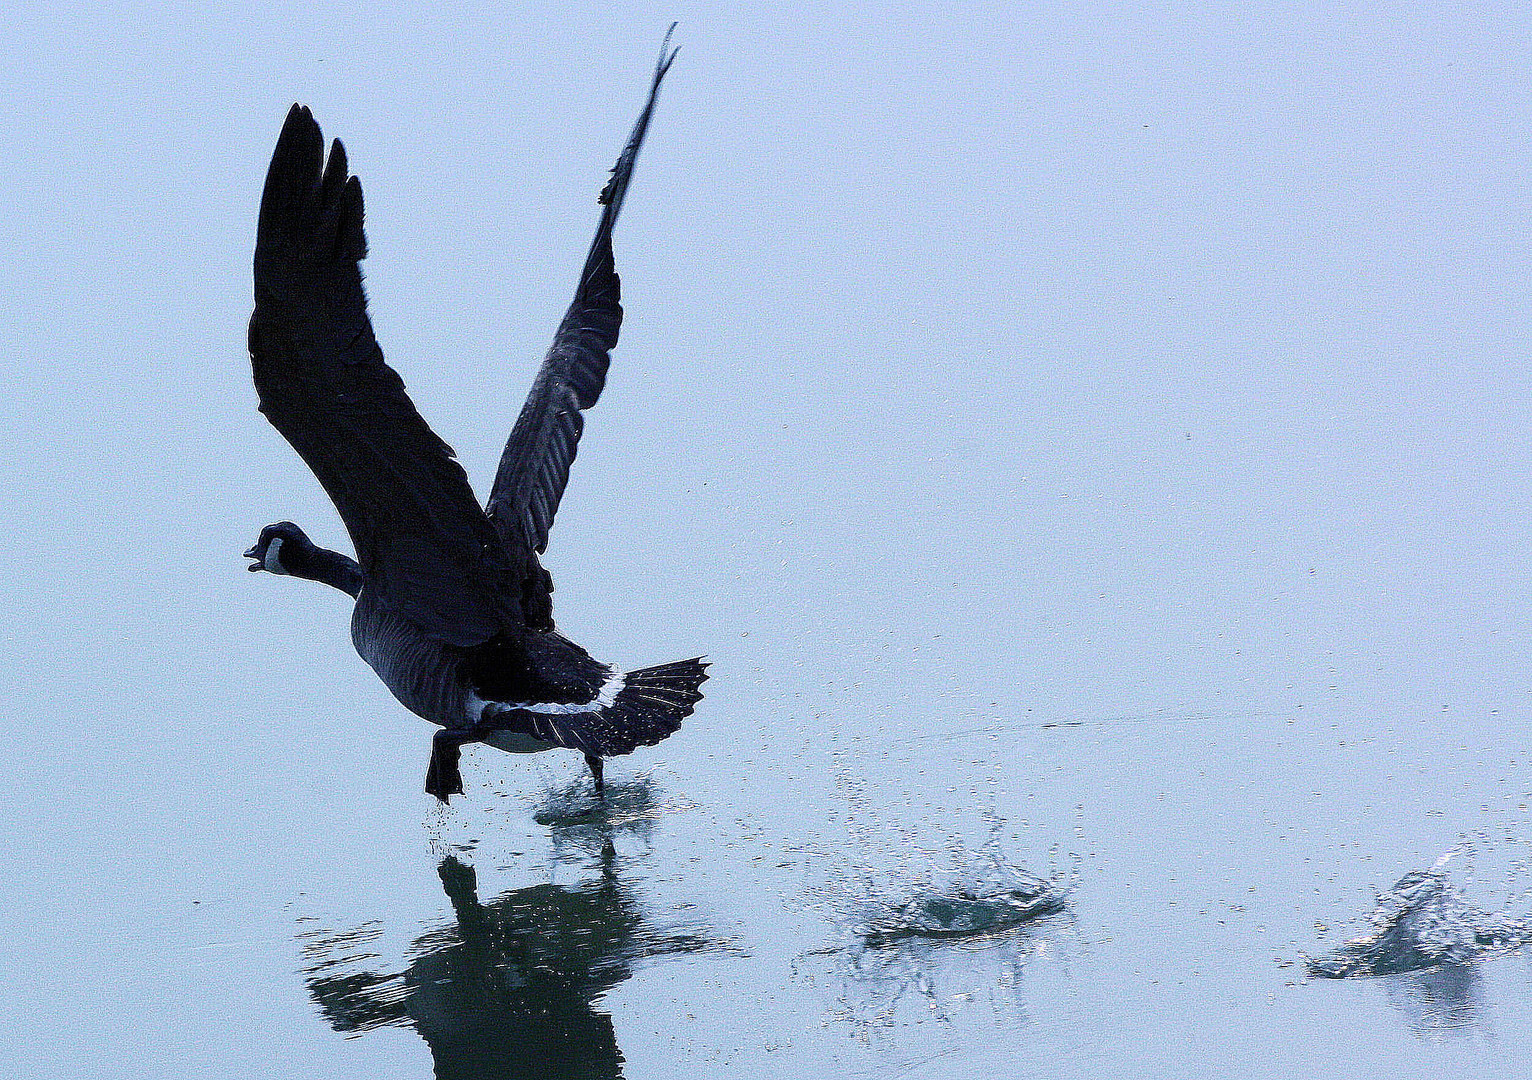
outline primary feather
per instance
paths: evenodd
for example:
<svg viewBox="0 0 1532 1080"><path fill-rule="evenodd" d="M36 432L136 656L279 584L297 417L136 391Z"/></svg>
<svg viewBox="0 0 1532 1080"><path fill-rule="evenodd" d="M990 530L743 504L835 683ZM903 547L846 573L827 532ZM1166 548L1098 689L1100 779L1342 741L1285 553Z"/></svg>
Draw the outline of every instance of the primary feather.
<svg viewBox="0 0 1532 1080"><path fill-rule="evenodd" d="M612 234L654 107L661 82L674 59L667 34L651 83L649 97L599 199L604 208L574 298L566 312L505 447L486 508L506 550L517 560L545 552L550 528L566 486L583 427L582 411L595 404L604 388L612 348L616 345L623 315L612 247ZM533 593L525 598L529 624L541 621L550 600L537 579Z"/></svg>

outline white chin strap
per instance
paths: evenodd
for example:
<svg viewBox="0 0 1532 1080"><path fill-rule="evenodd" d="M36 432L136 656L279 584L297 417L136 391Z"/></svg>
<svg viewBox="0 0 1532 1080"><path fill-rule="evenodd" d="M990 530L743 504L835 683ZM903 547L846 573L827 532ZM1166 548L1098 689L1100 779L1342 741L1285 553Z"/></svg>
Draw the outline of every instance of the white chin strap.
<svg viewBox="0 0 1532 1080"><path fill-rule="evenodd" d="M271 541L266 550L263 560L264 569L272 574L285 575L289 572L282 566L279 556L282 541L281 537L274 537Z"/></svg>

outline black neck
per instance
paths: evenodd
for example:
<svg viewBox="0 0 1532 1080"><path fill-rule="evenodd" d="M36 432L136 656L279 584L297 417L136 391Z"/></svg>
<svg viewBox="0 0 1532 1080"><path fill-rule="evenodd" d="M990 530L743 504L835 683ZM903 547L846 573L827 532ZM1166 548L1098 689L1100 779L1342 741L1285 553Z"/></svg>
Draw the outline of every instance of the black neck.
<svg viewBox="0 0 1532 1080"><path fill-rule="evenodd" d="M313 545L309 545L300 551L282 550L282 565L295 576L321 582L345 592L353 598L357 597L363 584L363 576L358 563L341 553Z"/></svg>

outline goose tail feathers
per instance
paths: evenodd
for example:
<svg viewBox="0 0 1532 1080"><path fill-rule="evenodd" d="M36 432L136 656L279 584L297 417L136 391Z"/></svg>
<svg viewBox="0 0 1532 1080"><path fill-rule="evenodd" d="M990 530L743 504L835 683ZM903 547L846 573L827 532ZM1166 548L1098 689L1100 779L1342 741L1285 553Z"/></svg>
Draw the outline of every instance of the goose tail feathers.
<svg viewBox="0 0 1532 1080"><path fill-rule="evenodd" d="M707 678L707 662L700 657L628 672L612 678L592 707L529 707L504 704L485 720L493 727L520 731L540 740L602 758L625 755L639 747L654 745L674 733L703 697L699 687Z"/></svg>
<svg viewBox="0 0 1532 1080"><path fill-rule="evenodd" d="M612 705L599 714L597 739L602 757L627 754L640 746L654 745L674 733L703 697L699 686L708 678L705 661L699 657L626 673L622 687L616 695Z"/></svg>

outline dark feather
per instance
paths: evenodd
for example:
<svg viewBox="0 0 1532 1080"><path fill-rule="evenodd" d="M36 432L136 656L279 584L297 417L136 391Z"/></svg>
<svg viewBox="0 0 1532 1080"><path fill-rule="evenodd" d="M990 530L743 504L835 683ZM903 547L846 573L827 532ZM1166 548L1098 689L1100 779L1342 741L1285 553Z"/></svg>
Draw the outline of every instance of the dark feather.
<svg viewBox="0 0 1532 1080"><path fill-rule="evenodd" d="M425 632L450 645L474 646L521 622L519 583L496 533L482 511L450 447L432 432L411 402L397 373L386 364L368 318L359 261L366 253L361 182L348 174L345 152L336 140L326 164L322 134L307 108L292 107L273 156L261 204L254 266L255 306L248 335L254 376L262 411L310 467L335 504L351 536L368 588Z"/></svg>
<svg viewBox="0 0 1532 1080"><path fill-rule="evenodd" d="M535 701L547 703L578 703L592 700L611 670L593 658L586 650L556 632L519 635L514 639L498 639L463 652L462 671L468 684L481 698L491 701Z"/></svg>
<svg viewBox="0 0 1532 1080"><path fill-rule="evenodd" d="M526 553L543 553L584 426L581 411L595 404L604 386L611 348L615 347L622 319L619 279L615 269L611 237L663 78L675 56L667 34L652 80L649 98L599 199L604 209L575 294L505 447L486 510L512 562Z"/></svg>

